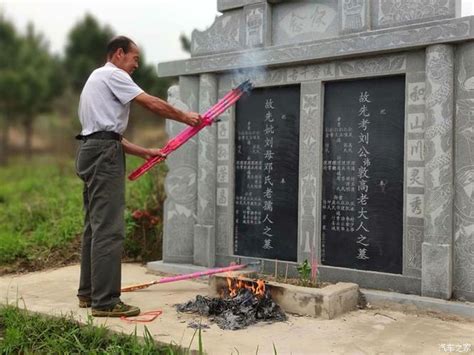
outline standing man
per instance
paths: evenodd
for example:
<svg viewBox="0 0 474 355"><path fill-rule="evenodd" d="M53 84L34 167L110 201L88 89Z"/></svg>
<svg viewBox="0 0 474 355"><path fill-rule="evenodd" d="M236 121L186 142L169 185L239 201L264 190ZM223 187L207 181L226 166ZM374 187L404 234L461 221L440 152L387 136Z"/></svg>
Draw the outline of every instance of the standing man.
<svg viewBox="0 0 474 355"><path fill-rule="evenodd" d="M130 105L132 100L156 114L193 126L200 124L202 118L196 113L180 111L159 98L147 94L133 81L130 75L138 68L139 50L136 44L127 37L119 36L112 39L107 46L107 62L104 66L93 71L86 83L81 94L78 113L83 128L77 139L81 140L76 159L77 174L84 182L83 196L85 213L85 219L82 245L80 283L78 293L79 307L92 307L92 315L116 317L139 315L140 308L125 304L120 300L121 278L121 258L125 233L124 211L125 205L125 153L139 156L145 159L161 154L159 149L147 149L132 143L121 137L128 124Z"/></svg>

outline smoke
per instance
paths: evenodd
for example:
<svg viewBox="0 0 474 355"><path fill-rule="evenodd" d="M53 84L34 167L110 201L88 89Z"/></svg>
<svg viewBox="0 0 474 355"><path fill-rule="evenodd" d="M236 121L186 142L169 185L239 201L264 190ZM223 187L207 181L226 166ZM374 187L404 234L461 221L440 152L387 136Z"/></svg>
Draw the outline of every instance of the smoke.
<svg viewBox="0 0 474 355"><path fill-rule="evenodd" d="M251 52L246 52L240 53L234 61L234 65L237 69L232 70L231 73L233 84L233 86L242 82L246 80L250 80L254 85L258 85L261 83L265 82L266 76L268 75L268 71L266 67L260 64L263 62L263 56L262 51L253 51Z"/></svg>

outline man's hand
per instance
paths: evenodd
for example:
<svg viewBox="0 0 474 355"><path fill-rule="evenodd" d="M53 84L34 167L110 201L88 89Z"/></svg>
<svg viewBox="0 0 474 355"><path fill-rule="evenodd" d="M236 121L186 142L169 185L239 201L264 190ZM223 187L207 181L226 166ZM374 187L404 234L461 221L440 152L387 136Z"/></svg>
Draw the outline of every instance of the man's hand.
<svg viewBox="0 0 474 355"><path fill-rule="evenodd" d="M122 146L123 146L126 153L141 157L142 158L146 160L158 156L167 157L161 151L161 149L151 148L146 148L142 147L130 142L124 138L122 138Z"/></svg>
<svg viewBox="0 0 474 355"><path fill-rule="evenodd" d="M197 113L193 112L185 112L183 116L183 120L182 122L194 127L199 125L202 121L202 117Z"/></svg>
<svg viewBox="0 0 474 355"><path fill-rule="evenodd" d="M151 148L149 149L147 149L147 153L142 157L147 160L154 157L159 156L166 158L166 154L165 156L161 151L161 149Z"/></svg>

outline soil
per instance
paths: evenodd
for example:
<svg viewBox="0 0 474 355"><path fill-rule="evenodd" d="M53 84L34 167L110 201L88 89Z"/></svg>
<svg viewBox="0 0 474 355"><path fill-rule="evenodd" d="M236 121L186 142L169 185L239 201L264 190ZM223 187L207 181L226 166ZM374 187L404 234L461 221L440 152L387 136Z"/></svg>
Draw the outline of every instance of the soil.
<svg viewBox="0 0 474 355"><path fill-rule="evenodd" d="M52 269L75 264L80 262L81 248L81 235L78 235L66 245L60 248L54 248L36 257L35 259L21 258L12 263L4 265L0 265L0 276L11 274L24 274L30 272L40 271L48 269ZM143 263L143 261L135 258L124 256L121 262L128 263L135 263L139 262Z"/></svg>
<svg viewBox="0 0 474 355"><path fill-rule="evenodd" d="M65 246L60 248L54 248L43 255L41 255L34 259L21 258L10 264L4 265L0 265L0 276L8 274L20 274L54 268L66 266L79 262L80 258L80 247L81 243L80 241L81 237L78 236Z"/></svg>

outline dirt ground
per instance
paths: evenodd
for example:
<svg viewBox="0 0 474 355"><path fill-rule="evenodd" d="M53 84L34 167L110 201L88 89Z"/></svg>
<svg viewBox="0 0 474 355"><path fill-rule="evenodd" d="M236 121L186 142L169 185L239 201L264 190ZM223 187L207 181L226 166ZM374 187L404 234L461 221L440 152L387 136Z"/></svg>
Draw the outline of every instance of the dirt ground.
<svg viewBox="0 0 474 355"><path fill-rule="evenodd" d="M256 354L274 354L273 345L279 354L439 354L474 353L474 322L450 316L439 317L425 312L404 311L385 308L381 309L370 308L354 311L333 320L325 320L289 315L287 322L267 324L261 323L238 331L222 330L208 320L187 314L178 314L172 305L194 299L197 294L207 295L207 282L201 281L184 281L153 286L146 289L121 295L123 301L139 306L143 311L162 310L163 314L152 322L145 324L158 341L168 343L173 342L187 348L191 342L191 348L197 349L197 339L192 337L196 331L188 326L192 322L202 322L210 327L202 330L204 350L209 354ZM90 310L78 308L75 296L79 273L78 264L57 269L18 275L5 275L0 278L0 302L16 303L32 311L53 315L71 314L80 321L86 321ZM155 280L158 276L147 274L145 268L136 264L123 264L123 285ZM94 322L98 324L105 324L113 330L131 333L137 327L139 333L143 330L143 325L130 324L119 319L96 318Z"/></svg>

